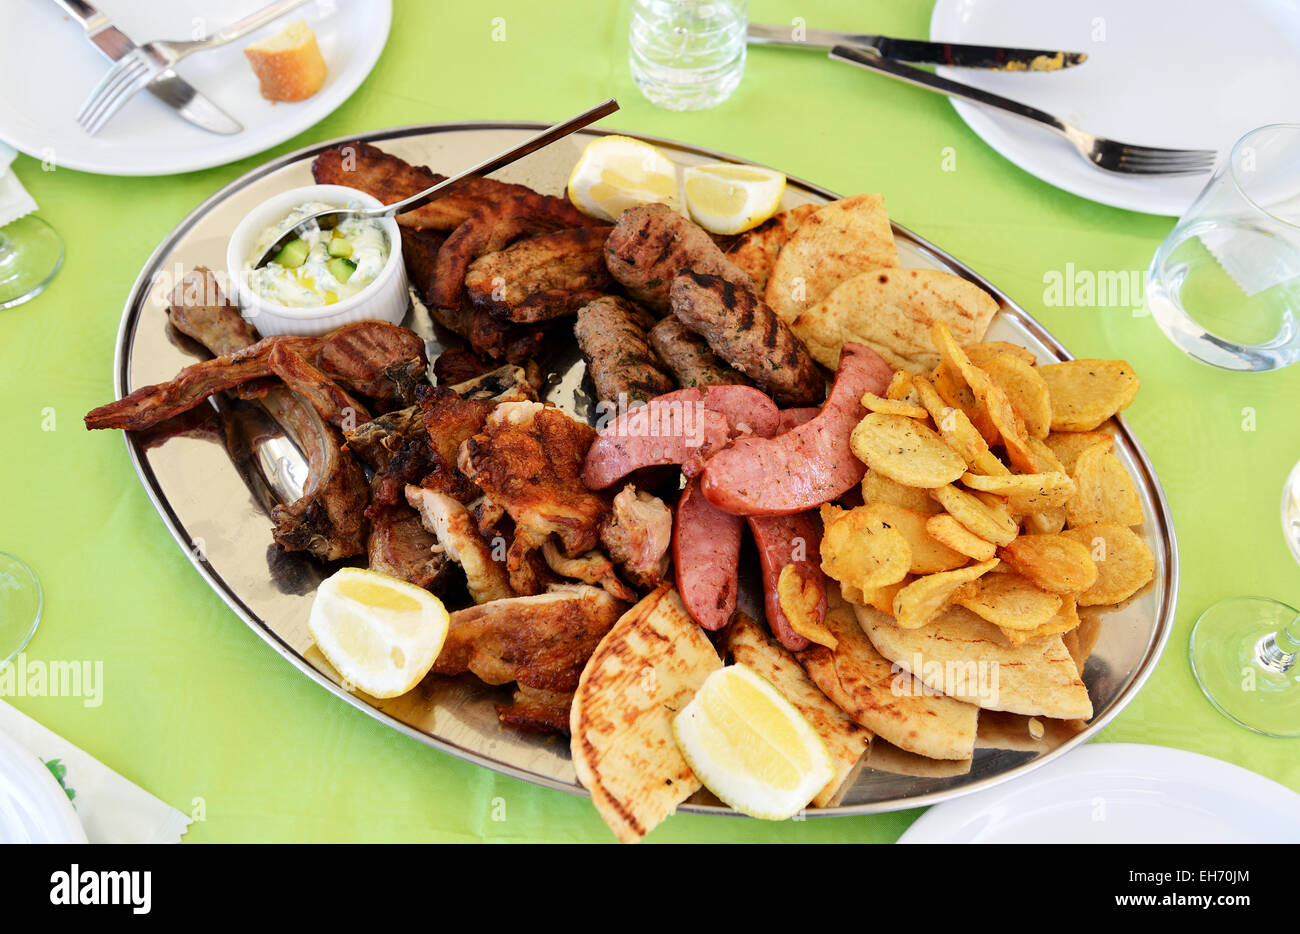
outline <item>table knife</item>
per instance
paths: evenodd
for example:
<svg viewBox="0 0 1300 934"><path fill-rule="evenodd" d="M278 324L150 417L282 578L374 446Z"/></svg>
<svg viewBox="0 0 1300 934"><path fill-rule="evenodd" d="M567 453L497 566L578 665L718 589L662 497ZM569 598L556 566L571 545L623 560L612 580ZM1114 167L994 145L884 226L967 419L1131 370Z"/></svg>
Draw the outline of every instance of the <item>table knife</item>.
<svg viewBox="0 0 1300 934"><path fill-rule="evenodd" d="M243 131L243 126L204 96L171 69L167 69L146 87L149 92L175 110L185 120L203 129L220 134L234 134ZM83 26L86 38L108 58L114 62L136 48L136 44L110 22L107 16L85 0L54 0L57 4Z"/></svg>
<svg viewBox="0 0 1300 934"><path fill-rule="evenodd" d="M748 27L748 41L752 44L773 44L829 49L838 44L868 48L884 59L920 64L975 68L1005 71L1053 71L1081 64L1087 59L1086 53L1023 49L899 39L883 36L750 23Z"/></svg>

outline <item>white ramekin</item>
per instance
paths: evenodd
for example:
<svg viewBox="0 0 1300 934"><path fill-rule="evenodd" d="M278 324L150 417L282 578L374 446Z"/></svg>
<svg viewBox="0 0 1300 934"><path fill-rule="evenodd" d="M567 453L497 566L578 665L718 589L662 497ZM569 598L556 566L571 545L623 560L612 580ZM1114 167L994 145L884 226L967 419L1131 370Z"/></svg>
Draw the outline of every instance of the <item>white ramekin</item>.
<svg viewBox="0 0 1300 934"><path fill-rule="evenodd" d="M355 201L366 207L382 207L382 202L363 192L339 185L312 185L285 191L272 197L251 212L236 226L228 242L226 260L229 281L236 284L237 301L243 315L262 336L283 334L314 336L325 334L351 322L381 320L396 324L404 318L409 304L407 281L402 255L399 225L392 217L381 220L388 237L390 252L386 263L376 279L357 294L332 305L309 308L293 308L273 302L253 292L245 282L244 269L257 239L265 230L281 221L295 208L306 202L314 201L343 206Z"/></svg>

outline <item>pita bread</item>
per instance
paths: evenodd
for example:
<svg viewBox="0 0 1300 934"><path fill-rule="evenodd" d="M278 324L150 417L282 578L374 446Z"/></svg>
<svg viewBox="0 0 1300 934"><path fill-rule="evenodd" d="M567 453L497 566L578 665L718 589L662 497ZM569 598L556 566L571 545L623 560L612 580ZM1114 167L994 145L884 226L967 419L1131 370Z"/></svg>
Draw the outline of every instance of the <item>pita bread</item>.
<svg viewBox="0 0 1300 934"><path fill-rule="evenodd" d="M792 655L753 620L739 612L728 634L728 648L735 661L767 679L808 721L822 738L835 770L835 777L812 799L816 807L832 806L855 773L872 739L872 733L855 722L829 699L809 678Z"/></svg>
<svg viewBox="0 0 1300 934"><path fill-rule="evenodd" d="M873 743L866 758L866 766L873 770L924 778L941 778L958 776L968 774L972 763L971 759L942 760L929 758L908 752L877 738Z"/></svg>
<svg viewBox="0 0 1300 934"><path fill-rule="evenodd" d="M771 272L781 250L791 237L801 222L818 209L819 205L805 204L780 212L758 226L738 236L727 254L727 258L744 271L754 283L757 295L763 295Z"/></svg>
<svg viewBox="0 0 1300 934"><path fill-rule="evenodd" d="M848 341L866 344L882 356L892 367L918 374L930 371L941 361L929 334L932 325L939 320L946 324L959 343L980 342L999 306L992 296L965 279L942 270L877 268L866 271L843 282L815 304L804 309L788 324L817 361L833 369L838 365L841 345Z"/></svg>
<svg viewBox="0 0 1300 934"><path fill-rule="evenodd" d="M672 718L687 704L709 674L723 666L708 638L687 612L676 590L664 584L625 613L600 642L580 677L570 716L572 758L579 782L590 791L597 811L621 842L636 842L652 829L701 786L678 749L672 733Z"/></svg>
<svg viewBox="0 0 1300 934"><path fill-rule="evenodd" d="M821 206L801 220L795 232L779 252L764 291L764 299L782 320L790 323L802 312L830 294L839 284L868 269L898 266L897 249L882 195L861 194Z"/></svg>
<svg viewBox="0 0 1300 934"><path fill-rule="evenodd" d="M1087 725L1085 720L1062 720L1047 718L1033 718L1019 714L985 710L980 715L975 748L990 748L1039 753L1048 752L1078 734Z"/></svg>
<svg viewBox="0 0 1300 934"><path fill-rule="evenodd" d="M929 691L904 670L890 664L870 643L854 618L853 607L843 601L833 584L828 590L830 605L825 622L838 641L835 651L815 644L795 655L812 681L835 703L861 725L906 751L937 759L969 759L973 752L978 709L973 705Z"/></svg>
<svg viewBox="0 0 1300 934"><path fill-rule="evenodd" d="M922 630L902 630L888 617L869 608L856 607L860 626L883 656L907 668L926 685L984 708L1058 719L1091 718L1092 705L1077 669L1059 634L1017 647L1006 644L997 628L962 607L953 607Z"/></svg>

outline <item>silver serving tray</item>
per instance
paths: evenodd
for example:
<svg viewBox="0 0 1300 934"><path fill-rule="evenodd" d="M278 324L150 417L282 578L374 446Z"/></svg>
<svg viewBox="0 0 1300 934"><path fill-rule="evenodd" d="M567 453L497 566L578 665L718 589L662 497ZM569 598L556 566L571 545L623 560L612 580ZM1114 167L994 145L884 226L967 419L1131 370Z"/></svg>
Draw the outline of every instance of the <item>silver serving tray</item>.
<svg viewBox="0 0 1300 934"><path fill-rule="evenodd" d="M471 677L430 677L405 697L385 702L347 692L312 643L306 621L316 583L332 570L300 555L282 553L272 542L267 485L245 452L227 450L222 416L215 406L197 409L181 431L169 435L124 433L128 452L156 509L197 570L240 619L302 673L353 706L398 731L445 752L538 785L579 794L565 741L502 730L492 706L508 697L505 689L484 687ZM1120 418L1115 450L1137 482L1145 516L1144 535L1155 551L1154 582L1119 608L1105 609L1101 637L1083 672L1096 714L1080 733L1049 729L1041 740L1012 743L1017 748L979 748L966 774L930 778L864 766L838 807L808 810L809 816L860 814L929 805L999 783L1037 767L1091 738L1133 698L1154 668L1173 625L1178 572L1175 535L1165 496L1144 452ZM301 149L245 174L202 203L163 240L141 272L126 303L116 345L114 384L118 398L138 387L166 380L198 357L198 349L168 332L165 300L172 283L194 265L223 269L227 235L249 210L277 191L311 183L310 162L320 150L358 137L410 161L449 173L482 160L544 126L531 123L422 124L347 137ZM1021 342L1045 361L1068 359L1070 355L1042 326L986 280L922 238L894 224L902 265L946 269L981 286L1001 304L989 337ZM583 144L610 131L588 129L500 172L500 177L559 195ZM579 415L585 409L580 358L574 355L546 362L552 376L548 397ZM741 159L671 141L642 136L685 165ZM784 204L821 203L839 197L827 190L791 177ZM713 814L735 813L700 795L681 810ZM436 352L438 337L417 306L409 323L426 334Z"/></svg>

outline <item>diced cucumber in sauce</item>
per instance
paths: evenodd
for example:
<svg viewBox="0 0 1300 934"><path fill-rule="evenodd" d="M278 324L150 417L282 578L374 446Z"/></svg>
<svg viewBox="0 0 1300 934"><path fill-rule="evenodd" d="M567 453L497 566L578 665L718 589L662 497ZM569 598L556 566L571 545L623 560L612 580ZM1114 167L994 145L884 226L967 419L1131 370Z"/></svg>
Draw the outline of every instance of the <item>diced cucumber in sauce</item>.
<svg viewBox="0 0 1300 934"><path fill-rule="evenodd" d="M310 250L309 246L302 238L296 238L286 243L271 261L285 268L296 268L302 265L308 257Z"/></svg>
<svg viewBox="0 0 1300 934"><path fill-rule="evenodd" d="M327 268L334 277L341 283L346 283L356 269L356 264L350 260L342 257L336 257L327 262Z"/></svg>
<svg viewBox="0 0 1300 934"><path fill-rule="evenodd" d="M351 242L342 237L336 236L328 243L328 254L332 257L337 257L346 258L351 257L353 251Z"/></svg>

